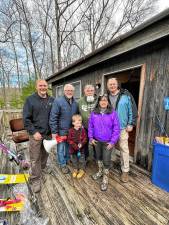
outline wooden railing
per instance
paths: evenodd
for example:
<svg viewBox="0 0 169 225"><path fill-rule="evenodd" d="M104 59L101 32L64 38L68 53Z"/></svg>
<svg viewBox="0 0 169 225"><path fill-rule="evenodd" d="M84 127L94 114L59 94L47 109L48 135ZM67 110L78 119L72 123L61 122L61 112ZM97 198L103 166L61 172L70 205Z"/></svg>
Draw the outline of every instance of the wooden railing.
<svg viewBox="0 0 169 225"><path fill-rule="evenodd" d="M4 129L3 120L3 111L0 111L0 138L2 138L4 133Z"/></svg>

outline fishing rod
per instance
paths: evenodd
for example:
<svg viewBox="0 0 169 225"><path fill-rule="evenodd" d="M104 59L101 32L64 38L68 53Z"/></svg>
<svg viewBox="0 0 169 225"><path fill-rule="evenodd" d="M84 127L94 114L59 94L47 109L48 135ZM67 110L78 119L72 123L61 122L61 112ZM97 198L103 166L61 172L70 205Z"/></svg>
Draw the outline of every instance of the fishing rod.
<svg viewBox="0 0 169 225"><path fill-rule="evenodd" d="M4 144L0 138L1 143L0 144L0 148L2 151L4 153L8 156L10 161L13 161L18 165L24 169L28 169L30 168L30 164L27 160L23 159L23 155L19 154L18 154L15 152L8 149Z"/></svg>
<svg viewBox="0 0 169 225"><path fill-rule="evenodd" d="M30 184L29 184L25 174L22 167L21 169L21 173L23 173L24 175L25 180L30 196L30 200L32 204L33 208L35 211L37 216L40 217L41 217L41 213L37 198L34 192L33 192L31 187Z"/></svg>
<svg viewBox="0 0 169 225"><path fill-rule="evenodd" d="M0 207L2 207L16 203L18 203L22 201L20 198L12 199L8 198L6 199L2 199L4 200L0 199Z"/></svg>
<svg viewBox="0 0 169 225"><path fill-rule="evenodd" d="M156 119L157 117L159 127L160 127L161 132L165 134L166 137L169 137L166 130L159 117L155 110L154 111Z"/></svg>

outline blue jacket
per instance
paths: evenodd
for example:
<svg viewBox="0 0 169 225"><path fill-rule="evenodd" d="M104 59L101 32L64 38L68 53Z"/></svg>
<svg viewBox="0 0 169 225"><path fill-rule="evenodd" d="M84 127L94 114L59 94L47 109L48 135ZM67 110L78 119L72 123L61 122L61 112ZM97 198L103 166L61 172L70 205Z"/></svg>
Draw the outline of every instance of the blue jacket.
<svg viewBox="0 0 169 225"><path fill-rule="evenodd" d="M61 96L63 97L56 98L54 101L50 115L49 125L50 125L51 130L52 134L58 134L61 136L67 135L68 133L69 128L71 127L72 117L73 115L78 113L78 106L76 102L73 97L73 99L72 104L69 103L65 96Z"/></svg>
<svg viewBox="0 0 169 225"><path fill-rule="evenodd" d="M133 119L132 106L131 99L129 95L122 94L120 97L120 98L116 106L116 112L117 112L120 124L120 128L121 130L126 128L128 124L129 125L133 125Z"/></svg>

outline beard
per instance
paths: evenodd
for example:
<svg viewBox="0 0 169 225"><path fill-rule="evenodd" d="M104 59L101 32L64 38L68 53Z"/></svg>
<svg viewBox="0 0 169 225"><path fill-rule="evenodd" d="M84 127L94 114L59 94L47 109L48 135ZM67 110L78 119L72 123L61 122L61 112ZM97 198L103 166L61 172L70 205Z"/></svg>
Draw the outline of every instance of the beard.
<svg viewBox="0 0 169 225"><path fill-rule="evenodd" d="M89 103L94 102L94 96L86 96L86 101Z"/></svg>

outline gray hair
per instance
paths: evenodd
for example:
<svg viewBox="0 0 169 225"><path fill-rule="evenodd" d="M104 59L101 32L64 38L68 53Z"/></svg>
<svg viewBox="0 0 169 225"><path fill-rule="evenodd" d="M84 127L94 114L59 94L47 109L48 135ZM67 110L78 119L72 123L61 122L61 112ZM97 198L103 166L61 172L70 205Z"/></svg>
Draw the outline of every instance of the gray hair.
<svg viewBox="0 0 169 225"><path fill-rule="evenodd" d="M73 92L75 89L75 87L71 84L70 83L65 85L64 86L64 92L66 88L69 87L73 88Z"/></svg>
<svg viewBox="0 0 169 225"><path fill-rule="evenodd" d="M91 88L95 90L95 89L94 85L88 84L87 83L84 87L84 90L87 89Z"/></svg>
<svg viewBox="0 0 169 225"><path fill-rule="evenodd" d="M111 80L115 80L118 84L119 86L119 82L117 78L115 77L111 78L109 78L107 82L107 83Z"/></svg>

